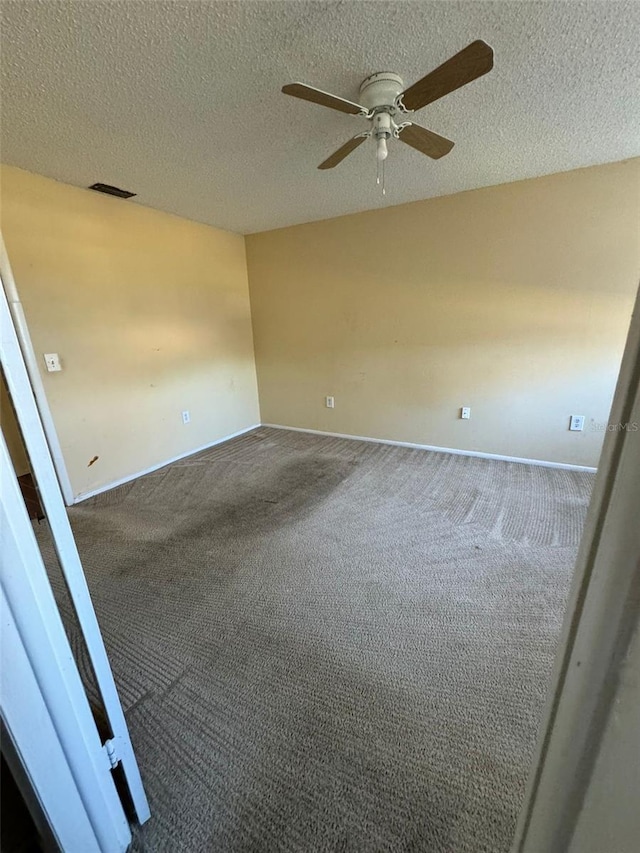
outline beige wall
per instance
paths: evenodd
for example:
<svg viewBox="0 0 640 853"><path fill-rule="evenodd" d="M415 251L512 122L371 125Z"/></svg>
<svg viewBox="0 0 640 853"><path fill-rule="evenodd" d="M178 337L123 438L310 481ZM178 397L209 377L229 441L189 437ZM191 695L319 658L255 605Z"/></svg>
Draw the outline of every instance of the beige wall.
<svg viewBox="0 0 640 853"><path fill-rule="evenodd" d="M262 418L264 422L500 454L595 466L603 434L593 427L606 421L640 268L640 159L249 236L246 241ZM7 167L2 167L2 228L37 353L59 352L65 370L42 375L75 494L86 493L259 422L243 237ZM568 432L568 416L573 413L587 416L584 433ZM473 407L470 422L457 417L461 405ZM336 397L335 411L323 407L328 394ZM182 426L181 410L190 409L191 424Z"/></svg>
<svg viewBox="0 0 640 853"><path fill-rule="evenodd" d="M262 418L264 422L514 456L593 466L597 464L603 434L593 428L607 419L640 271L640 160L638 159L248 236L247 253ZM568 432L569 414L586 415L583 433ZM459 420L458 409L471 405L471 421ZM335 395L336 410L324 408L324 395Z"/></svg>
<svg viewBox="0 0 640 853"><path fill-rule="evenodd" d="M243 237L8 167L1 167L2 230L36 353L59 352L64 368L60 373L41 372L75 495L81 494L128 476L259 422L244 241ZM180 412L190 410L191 424L183 426ZM90 468L87 464L94 456L100 457Z"/></svg>

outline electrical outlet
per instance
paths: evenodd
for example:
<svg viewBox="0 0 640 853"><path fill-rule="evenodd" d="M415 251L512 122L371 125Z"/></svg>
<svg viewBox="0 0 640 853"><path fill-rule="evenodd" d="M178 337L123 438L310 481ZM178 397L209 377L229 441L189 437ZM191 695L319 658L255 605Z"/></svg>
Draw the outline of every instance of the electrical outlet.
<svg viewBox="0 0 640 853"><path fill-rule="evenodd" d="M325 399L325 403L326 407L331 409L335 408L335 401L333 396L326 396Z"/></svg>
<svg viewBox="0 0 640 853"><path fill-rule="evenodd" d="M569 431L582 431L584 428L585 416L571 415L570 420Z"/></svg>
<svg viewBox="0 0 640 853"><path fill-rule="evenodd" d="M471 410L470 407L462 407L460 411L460 418L463 419L470 419Z"/></svg>
<svg viewBox="0 0 640 853"><path fill-rule="evenodd" d="M190 413L188 410L184 410L183 412L182 410L182 420L185 425L190 423Z"/></svg>

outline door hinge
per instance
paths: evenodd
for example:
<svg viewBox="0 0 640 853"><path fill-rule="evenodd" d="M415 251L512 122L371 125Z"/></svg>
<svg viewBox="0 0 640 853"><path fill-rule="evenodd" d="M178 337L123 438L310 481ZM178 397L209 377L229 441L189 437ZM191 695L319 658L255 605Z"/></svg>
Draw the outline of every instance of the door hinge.
<svg viewBox="0 0 640 853"><path fill-rule="evenodd" d="M106 741L103 746L112 770L117 766L120 760L118 753L116 739L113 738Z"/></svg>

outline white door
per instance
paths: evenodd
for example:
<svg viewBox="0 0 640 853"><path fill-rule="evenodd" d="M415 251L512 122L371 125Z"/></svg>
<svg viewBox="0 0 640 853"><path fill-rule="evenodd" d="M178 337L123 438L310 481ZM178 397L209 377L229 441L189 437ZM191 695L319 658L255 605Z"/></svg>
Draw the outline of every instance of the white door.
<svg viewBox="0 0 640 853"><path fill-rule="evenodd" d="M0 288L0 360L22 433L62 571L91 662L111 733L104 747L113 767L120 765L138 821L143 824L149 817L150 812L123 712L63 500L44 430L25 365L25 361L4 287ZM11 466L9 480L16 477Z"/></svg>
<svg viewBox="0 0 640 853"><path fill-rule="evenodd" d="M1 533L0 614L1 637L0 712L2 723L2 748L47 849L54 847L68 853L124 853L131 839L130 829L112 777L110 756L101 742L76 664L62 623L4 439L0 433L0 529Z"/></svg>

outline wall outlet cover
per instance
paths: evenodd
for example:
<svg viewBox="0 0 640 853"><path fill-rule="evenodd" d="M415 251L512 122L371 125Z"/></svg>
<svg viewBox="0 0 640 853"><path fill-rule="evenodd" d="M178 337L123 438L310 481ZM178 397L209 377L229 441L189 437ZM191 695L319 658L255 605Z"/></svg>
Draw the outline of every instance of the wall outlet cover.
<svg viewBox="0 0 640 853"><path fill-rule="evenodd" d="M325 404L327 408L331 408L331 409L335 408L335 401L333 396L326 396L325 400Z"/></svg>
<svg viewBox="0 0 640 853"><path fill-rule="evenodd" d="M569 431L583 431L584 428L585 416L571 415L570 420Z"/></svg>
<svg viewBox="0 0 640 853"><path fill-rule="evenodd" d="M460 414L460 418L463 419L470 419L471 410L470 407L461 407Z"/></svg>

